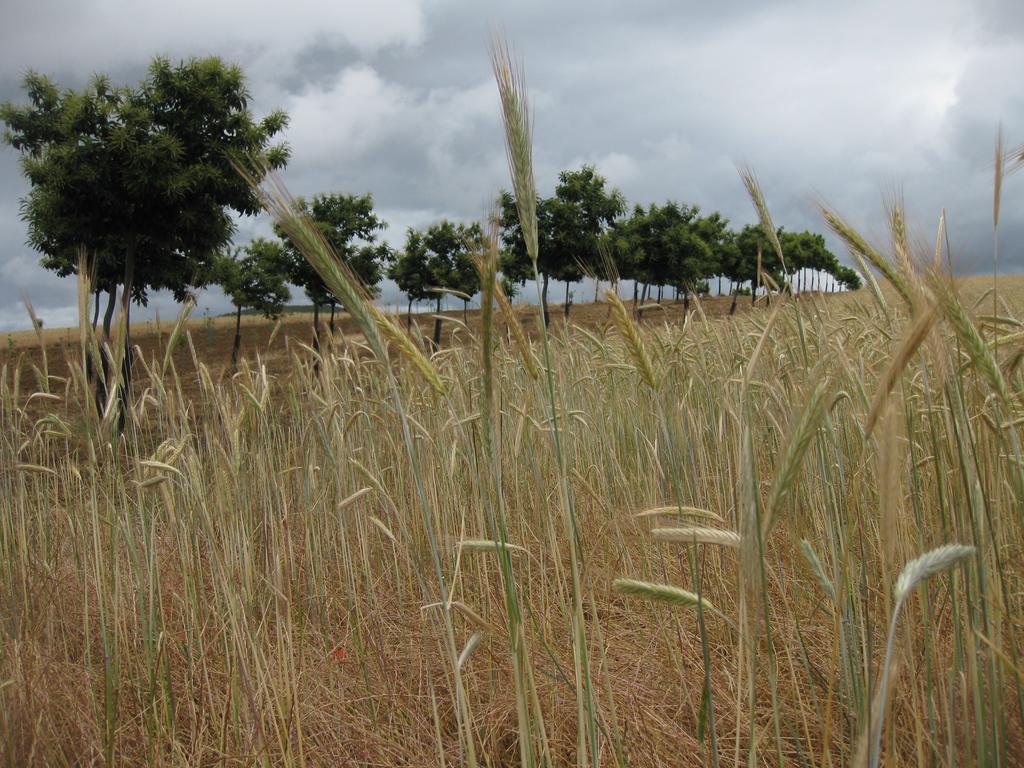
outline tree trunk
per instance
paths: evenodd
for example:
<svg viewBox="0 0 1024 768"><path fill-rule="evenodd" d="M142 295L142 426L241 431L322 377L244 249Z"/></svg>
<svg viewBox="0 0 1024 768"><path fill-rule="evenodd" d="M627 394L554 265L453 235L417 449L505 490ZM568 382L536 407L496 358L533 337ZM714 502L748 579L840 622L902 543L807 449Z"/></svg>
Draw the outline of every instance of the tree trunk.
<svg viewBox="0 0 1024 768"><path fill-rule="evenodd" d="M313 319L312 338L313 349L319 354L320 348L320 306L318 302L314 301L313 305L314 313Z"/></svg>
<svg viewBox="0 0 1024 768"><path fill-rule="evenodd" d="M442 322L440 317L441 305L441 297L437 296L436 303L435 320L433 334L433 346L435 350L440 349L441 333L441 324Z"/></svg>
<svg viewBox="0 0 1024 768"><path fill-rule="evenodd" d="M663 286L659 284L658 289L658 296L657 301L660 305L662 303L663 295Z"/></svg>
<svg viewBox="0 0 1024 768"><path fill-rule="evenodd" d="M718 275L717 291L717 295L720 296L722 295L722 276Z"/></svg>
<svg viewBox="0 0 1024 768"><path fill-rule="evenodd" d="M564 315L565 319L567 320L569 316L571 306L570 299L570 281L565 279L565 292Z"/></svg>
<svg viewBox="0 0 1024 768"><path fill-rule="evenodd" d="M100 347L100 357L99 362L100 368L95 384L95 400L98 414L102 414L105 408L109 391L107 386L110 376L112 361L110 355L109 343L111 339L111 330L112 320L116 305L118 285L116 283L109 289L107 305L103 320L103 343Z"/></svg>
<svg viewBox="0 0 1024 768"><path fill-rule="evenodd" d="M548 293L549 275L546 273L543 274L542 293L541 297L542 305L542 309L543 321L546 328L549 324L550 320L548 302Z"/></svg>
<svg viewBox="0 0 1024 768"><path fill-rule="evenodd" d="M761 282L762 260L762 249L760 245L758 245L756 263L756 287L752 284L752 304L756 301L758 289L760 288Z"/></svg>
<svg viewBox="0 0 1024 768"><path fill-rule="evenodd" d="M111 326L116 304L118 284L114 284L109 291L107 306L104 313L103 324L104 339L110 341Z"/></svg>
<svg viewBox="0 0 1024 768"><path fill-rule="evenodd" d="M690 292L688 288L683 288L683 314L684 318L687 316L689 309L690 302L689 297Z"/></svg>
<svg viewBox="0 0 1024 768"><path fill-rule="evenodd" d="M239 304L236 309L236 325L234 341L232 353L232 369L236 369L237 365L241 340L241 331L240 327L242 308Z"/></svg>
<svg viewBox="0 0 1024 768"><path fill-rule="evenodd" d="M124 355L122 365L122 385L119 393L121 406L118 421L118 432L123 431L130 398L130 391L132 380L132 357L130 319L131 298L134 284L134 274L136 250L136 241L134 237L129 240L126 250L124 284L121 299L121 306L124 317Z"/></svg>
<svg viewBox="0 0 1024 768"><path fill-rule="evenodd" d="M408 298L407 317L407 330L411 330L411 316L412 298L410 297Z"/></svg>
<svg viewBox="0 0 1024 768"><path fill-rule="evenodd" d="M635 317L637 313L638 297L638 281L634 279L633 294L633 302L632 300L633 308L633 313Z"/></svg>
<svg viewBox="0 0 1024 768"><path fill-rule="evenodd" d="M463 299L464 304L463 317L464 323L468 323L468 299Z"/></svg>
<svg viewBox="0 0 1024 768"><path fill-rule="evenodd" d="M329 324L329 328L332 335L334 334L335 328L335 316L336 302L332 301L330 305L331 309Z"/></svg>
<svg viewBox="0 0 1024 768"><path fill-rule="evenodd" d="M100 302L99 300L101 293L100 287L99 289L98 285L94 293L94 311L92 323L92 328L95 332L98 323Z"/></svg>
<svg viewBox="0 0 1024 768"><path fill-rule="evenodd" d="M732 285L732 300L729 312L730 316L734 314L736 309L738 297L739 285Z"/></svg>

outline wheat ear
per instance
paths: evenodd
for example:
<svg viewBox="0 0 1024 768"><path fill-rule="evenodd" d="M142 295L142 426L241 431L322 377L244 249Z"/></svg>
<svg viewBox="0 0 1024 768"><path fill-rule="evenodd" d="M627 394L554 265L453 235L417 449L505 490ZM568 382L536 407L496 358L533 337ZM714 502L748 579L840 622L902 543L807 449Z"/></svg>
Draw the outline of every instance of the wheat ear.
<svg viewBox="0 0 1024 768"><path fill-rule="evenodd" d="M710 610L714 607L709 601L691 592L666 584L620 578L613 581L613 587L618 591L626 595L659 602L663 602L682 607L695 607L699 605L706 610Z"/></svg>

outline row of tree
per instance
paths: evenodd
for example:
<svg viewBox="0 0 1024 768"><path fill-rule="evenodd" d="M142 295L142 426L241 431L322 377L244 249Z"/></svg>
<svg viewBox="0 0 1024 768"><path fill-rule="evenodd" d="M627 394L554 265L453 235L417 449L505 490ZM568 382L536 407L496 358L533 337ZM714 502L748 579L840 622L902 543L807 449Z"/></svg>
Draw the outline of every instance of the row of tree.
<svg viewBox="0 0 1024 768"><path fill-rule="evenodd" d="M219 282L236 306L236 347L243 307L274 317L289 299L288 284L302 287L314 306L314 329L319 328L321 308L329 307L332 329L337 301L282 231L276 239L258 239L242 250L231 247L237 215L256 214L260 203L236 168L240 158L256 158L263 167L283 168L290 154L286 143L272 143L288 122L280 110L258 120L249 111L243 72L213 57L174 64L157 57L136 87L113 87L106 77L97 77L82 91L61 90L45 77L30 72L24 82L28 104L0 104L5 141L22 153L22 170L32 186L21 206L30 244L43 254L42 265L63 275L76 273L84 249L96 292L96 324L103 291L109 295L103 325L107 337L118 294L126 317L132 302L145 304L151 290L168 289L180 300L203 286ZM690 295L707 290L710 279L728 279L735 298L746 284L754 291L764 273L780 284L805 275L831 274L839 284L853 288L860 284L856 273L838 264L817 233L778 231L785 255L784 265L757 226L734 231L720 214L703 215L698 207L671 202L627 209L626 201L591 165L561 173L553 196L537 200L541 300L547 317L549 283L566 283L565 313L569 313L569 285L587 275L610 281L633 280L635 301L673 289L688 308ZM392 278L411 303L453 295L468 303L480 287L471 254L484 246L481 225L445 221L406 233L404 247L396 252L379 238L386 223L375 213L371 195L322 194L296 203L316 223L325 239L373 294L384 276ZM501 273L510 292L534 277L511 193L500 196Z"/></svg>
<svg viewBox="0 0 1024 768"><path fill-rule="evenodd" d="M729 280L735 310L736 298L745 285L754 293L761 274L768 274L778 286L787 282L797 290L819 287L822 274L833 277L831 284L854 290L861 285L857 272L842 265L827 248L823 237L817 233L777 231L785 260L784 264L760 227L751 225L737 231L729 229L729 221L716 212L702 216L700 208L670 201L662 205L636 206L628 214L623 196L608 185L591 165L578 170L561 172L554 196L537 200L539 256L537 270L541 279L541 298L546 314L549 281L566 283L565 313L570 307L569 285L587 275L614 282L621 278L633 281L635 304L641 290L645 301L651 288L657 289L659 302L666 287L682 294L687 308L690 294L708 292L708 282L714 278ZM513 196L505 191L500 200L502 237L505 248L500 268L507 279L521 284L533 277L533 265L528 256ZM811 287L805 283L809 276L815 281Z"/></svg>
<svg viewBox="0 0 1024 768"><path fill-rule="evenodd" d="M413 302L434 299L440 312L442 296L450 294L462 299L464 308L479 290L479 277L471 255L484 244L483 231L478 223L464 224L444 220L422 230L408 229L404 248L398 253L376 238L385 225L374 213L371 195L322 194L308 202L300 198L296 203L310 217L332 248L375 297L379 291L379 283L385 275L393 280L408 298L410 323ZM334 331L337 302L322 280L283 231L277 230L278 240L258 238L245 247L216 257L206 282L219 284L236 308L235 359L240 341L242 310L249 309L270 318L278 317L290 297L289 284L302 287L313 305L313 339L315 347L319 345L320 311L323 306L330 307L329 328ZM437 320L434 331L434 344L439 343L440 324Z"/></svg>

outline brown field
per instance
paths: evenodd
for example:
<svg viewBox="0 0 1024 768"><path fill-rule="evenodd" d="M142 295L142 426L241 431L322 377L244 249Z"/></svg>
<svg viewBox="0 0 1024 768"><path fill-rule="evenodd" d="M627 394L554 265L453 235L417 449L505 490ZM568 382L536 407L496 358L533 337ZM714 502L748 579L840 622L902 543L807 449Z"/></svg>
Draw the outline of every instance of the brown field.
<svg viewBox="0 0 1024 768"><path fill-rule="evenodd" d="M283 316L273 345L267 346L276 322L253 316L242 316L243 357L284 351L292 343L310 344L312 314L293 313ZM230 359L236 319L232 316L219 316L206 319L190 318L188 327L200 356L210 362ZM146 357L156 352L174 324L174 317L132 324L131 337ZM10 362L13 356L38 348L40 339L32 329L0 333L0 362ZM574 304L570 311L570 322L584 328L597 328L609 322L607 303L599 301ZM998 285L1001 302L1016 310L1024 307L1024 276L1011 275L999 278ZM985 295L991 299L992 276L977 276L959 280L958 285L965 304L972 305ZM644 321L677 323L683 319L683 303L666 299L658 306L644 312ZM45 328L42 332L42 340L48 347L70 349L78 344L78 328ZM700 308L708 318L727 317L732 298L710 296L699 301ZM854 293L827 293L805 294L805 299L813 295L829 301L865 301L866 288ZM518 304L524 325L535 334L535 314L533 306ZM348 334L358 333L351 319L342 311L336 315L336 322L342 332ZM414 319L428 337L432 331L432 313L413 314ZM552 302L551 315L557 326L564 320L564 305ZM479 309L470 309L467 314L469 328L479 329ZM737 313L751 310L750 296L741 296L737 303ZM446 342L453 333L458 334L458 324L444 324L443 338ZM461 310L442 311L442 316L462 322L464 315ZM405 314L397 314L397 318L405 323ZM624 301L631 307L631 299L624 297ZM326 314L321 319L326 330ZM892 290L882 286L889 296Z"/></svg>
<svg viewBox="0 0 1024 768"><path fill-rule="evenodd" d="M370 349L377 326L341 321L344 337L326 341L318 369L311 363L309 317L244 322L244 363L231 373L232 321L192 321L167 370L159 374L171 321L132 329L141 354L124 428L92 411L73 332L46 329L44 352L28 333L0 353L0 759L3 765L300 766L694 766L857 766L877 713L883 669L890 684L879 741L884 766L1024 765L1024 524L1024 375L1024 278L1001 278L996 325L986 278L967 279L930 310L923 278L913 277L914 312L889 290L881 307L870 291L779 300L728 316L728 299L707 299L683 324L681 304L648 310L640 326L601 303L576 305L567 329L557 305L546 343L532 308L523 308L527 350L510 343L505 317L494 317L495 345L486 347L481 313L451 312L440 353L423 357L424 344ZM918 560L948 544L970 545L939 562Z"/></svg>
<svg viewBox="0 0 1024 768"><path fill-rule="evenodd" d="M283 315L279 323L259 317L243 316L241 357L254 360L258 357L274 375L289 367L290 352L312 344L312 313ZM189 319L188 328L197 357L219 375L229 371L235 328L235 318L223 316L209 319ZM20 361L24 386L31 386L42 369L39 335L29 329L5 334L0 342L0 366ZM67 356L79 354L78 328L44 328L41 338L47 350L49 374L63 378L68 376ZM166 340L176 320L172 318L132 324L131 341L145 360L163 357ZM479 309L470 309L465 315L460 309L439 313L450 321L442 322L442 347L461 343L467 339L466 328L473 334L479 333L480 315ZM587 329L601 328L609 323L609 311L606 302L573 304L569 317L570 324ZM642 313L646 324L676 324L683 320L683 303L668 300ZM690 305L696 321L702 313L709 318L727 317L731 303L730 297L710 297ZM358 328L347 314L340 312L336 315L337 343L343 343L344 338L361 339ZM195 370L188 346L183 343L173 355L179 372L188 380ZM536 337L537 312L533 305L516 305L524 327L531 336ZM428 339L433 332L433 312L412 315L420 334ZM551 304L552 328L556 331L565 325L564 304ZM737 315L752 310L751 297L741 296L737 303ZM322 315L323 341L327 343L329 333L327 316ZM840 300L841 294L818 294L830 301ZM145 370L136 385L145 387ZM406 325L406 315L395 315L402 325Z"/></svg>

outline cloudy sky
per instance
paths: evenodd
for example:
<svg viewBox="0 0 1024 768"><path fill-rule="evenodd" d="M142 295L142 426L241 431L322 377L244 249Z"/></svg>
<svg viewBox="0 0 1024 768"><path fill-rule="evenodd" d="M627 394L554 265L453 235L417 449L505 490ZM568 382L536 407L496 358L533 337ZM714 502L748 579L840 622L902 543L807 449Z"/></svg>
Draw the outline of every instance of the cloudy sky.
<svg viewBox="0 0 1024 768"><path fill-rule="evenodd" d="M109 73L115 82L136 83L155 53L177 58L214 54L242 65L249 78L256 115L281 107L292 116L287 137L294 156L283 178L296 195L325 191L372 192L396 245L408 226L423 226L443 217L468 220L481 217L499 189L508 185L496 94L489 68L487 42L493 30L503 30L525 61L535 112L535 165L540 193L551 194L559 170L591 162L634 203L677 199L721 211L738 225L754 220L735 167L750 163L758 173L777 224L823 231L814 201L825 199L866 232L882 238L883 195L900 187L923 243L932 238L939 211L946 207L957 270L968 273L992 270L991 218L994 136L1000 123L1013 146L1024 141L1024 3L1014 0L739 1L577 2L438 0L296 0L288 4L234 0L155 2L135 0L39 0L6 7L0 39L0 101L21 99L20 82L29 68L48 74L63 86L82 87L93 72ZM19 199L28 192L13 149L0 147L0 330L28 326L20 295L27 293L48 326L73 321L74 286L38 268L19 216ZM1000 233L1002 269L1024 272L1024 180L1024 175L1007 180ZM246 220L239 227L238 242L269 229L266 221ZM200 311L226 311L224 298L212 290L201 298ZM165 318L175 312L167 296L152 302Z"/></svg>

